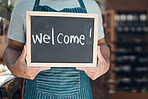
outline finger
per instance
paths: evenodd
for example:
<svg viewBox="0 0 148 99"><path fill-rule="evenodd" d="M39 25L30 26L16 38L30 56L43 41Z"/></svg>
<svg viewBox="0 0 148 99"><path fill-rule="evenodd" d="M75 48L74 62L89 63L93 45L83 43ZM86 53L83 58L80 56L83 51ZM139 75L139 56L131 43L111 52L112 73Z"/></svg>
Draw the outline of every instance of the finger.
<svg viewBox="0 0 148 99"><path fill-rule="evenodd" d="M26 74L19 76L19 77L27 79L29 79L33 80L35 77L39 72L40 71L32 70L31 69L29 70L28 71Z"/></svg>
<svg viewBox="0 0 148 99"><path fill-rule="evenodd" d="M90 78L93 80L95 80L99 77L101 77L99 75L93 72L85 72L88 76Z"/></svg>
<svg viewBox="0 0 148 99"><path fill-rule="evenodd" d="M52 68L48 67L34 67L36 68L31 68L32 70L40 72L41 71L47 70Z"/></svg>
<svg viewBox="0 0 148 99"><path fill-rule="evenodd" d="M27 69L33 69L31 70L37 71L38 70L39 71L51 69L51 67L30 67Z"/></svg>
<svg viewBox="0 0 148 99"><path fill-rule="evenodd" d="M27 77L28 79L33 80L34 80L36 76L39 72L36 73Z"/></svg>
<svg viewBox="0 0 148 99"><path fill-rule="evenodd" d="M47 68L40 68L36 69L36 73L35 71L31 79L34 79L39 72L50 69L49 67Z"/></svg>
<svg viewBox="0 0 148 99"><path fill-rule="evenodd" d="M32 69L28 70L28 71L27 75L23 75L29 79L33 80L40 71L39 69Z"/></svg>
<svg viewBox="0 0 148 99"><path fill-rule="evenodd" d="M51 67L33 67L29 66L31 67L28 66L28 68L33 69L40 69L44 68L51 69Z"/></svg>
<svg viewBox="0 0 148 99"><path fill-rule="evenodd" d="M25 45L24 48L20 57L22 58L20 59L24 59L22 60L26 59L27 54L26 47Z"/></svg>
<svg viewBox="0 0 148 99"><path fill-rule="evenodd" d="M42 71L46 70L51 69L49 66L48 68L43 68L39 70Z"/></svg>
<svg viewBox="0 0 148 99"><path fill-rule="evenodd" d="M95 74L88 71L85 71L85 73L86 73L88 77L92 79L94 75Z"/></svg>
<svg viewBox="0 0 148 99"><path fill-rule="evenodd" d="M30 76L25 76L24 78L32 80L35 79L36 75L35 77L34 75L28 75ZM39 73L35 74L37 75Z"/></svg>
<svg viewBox="0 0 148 99"><path fill-rule="evenodd" d="M98 47L98 53L97 54L98 58L104 58L101 51L101 47L99 45Z"/></svg>
<svg viewBox="0 0 148 99"><path fill-rule="evenodd" d="M93 80L97 80L95 79L99 78L92 75L89 77Z"/></svg>
<svg viewBox="0 0 148 99"><path fill-rule="evenodd" d="M97 56L97 64L99 63L99 58ZM97 65L96 65L96 66L97 66Z"/></svg>
<svg viewBox="0 0 148 99"><path fill-rule="evenodd" d="M83 70L83 71L87 69L84 67L76 67L77 70Z"/></svg>
<svg viewBox="0 0 148 99"><path fill-rule="evenodd" d="M98 54L97 52L98 58L100 56L101 52L100 46L98 46Z"/></svg>
<svg viewBox="0 0 148 99"><path fill-rule="evenodd" d="M100 46L98 46L97 58L97 65L99 62L99 60L100 56L99 58L100 52Z"/></svg>
<svg viewBox="0 0 148 99"><path fill-rule="evenodd" d="M100 45L98 45L98 49L100 49Z"/></svg>

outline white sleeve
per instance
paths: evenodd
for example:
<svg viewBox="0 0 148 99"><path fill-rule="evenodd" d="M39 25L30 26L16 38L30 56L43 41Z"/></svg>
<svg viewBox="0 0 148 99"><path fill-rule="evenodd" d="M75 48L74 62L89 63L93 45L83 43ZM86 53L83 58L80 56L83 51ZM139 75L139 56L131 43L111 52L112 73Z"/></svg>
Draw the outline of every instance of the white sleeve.
<svg viewBox="0 0 148 99"><path fill-rule="evenodd" d="M98 31L98 40L99 40L105 37L104 32L103 26L102 15L100 8L96 2L97 1L91 0L83 0L87 11L87 13L94 14L98 14L99 18Z"/></svg>
<svg viewBox="0 0 148 99"><path fill-rule="evenodd" d="M25 43L25 37L24 26L22 17L21 8L20 10L19 5L16 5L12 12L11 16L10 25L8 31L8 38L22 43Z"/></svg>

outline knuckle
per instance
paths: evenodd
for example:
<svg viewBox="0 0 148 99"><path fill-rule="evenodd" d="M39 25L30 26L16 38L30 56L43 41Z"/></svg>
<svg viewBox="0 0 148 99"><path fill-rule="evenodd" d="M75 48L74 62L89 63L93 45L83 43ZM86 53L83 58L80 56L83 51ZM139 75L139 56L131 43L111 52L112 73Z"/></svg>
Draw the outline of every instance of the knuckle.
<svg viewBox="0 0 148 99"><path fill-rule="evenodd" d="M35 77L31 75L30 74L29 79L34 80Z"/></svg>
<svg viewBox="0 0 148 99"><path fill-rule="evenodd" d="M94 80L97 78L93 75L90 75L90 77L93 81Z"/></svg>
<svg viewBox="0 0 148 99"><path fill-rule="evenodd" d="M96 80L97 77L92 77L92 80Z"/></svg>
<svg viewBox="0 0 148 99"><path fill-rule="evenodd" d="M95 80L101 76L100 73L96 73L93 77L93 80Z"/></svg>
<svg viewBox="0 0 148 99"><path fill-rule="evenodd" d="M104 73L107 73L109 70L109 66L104 66Z"/></svg>
<svg viewBox="0 0 148 99"><path fill-rule="evenodd" d="M34 77L29 78L32 80L34 80Z"/></svg>

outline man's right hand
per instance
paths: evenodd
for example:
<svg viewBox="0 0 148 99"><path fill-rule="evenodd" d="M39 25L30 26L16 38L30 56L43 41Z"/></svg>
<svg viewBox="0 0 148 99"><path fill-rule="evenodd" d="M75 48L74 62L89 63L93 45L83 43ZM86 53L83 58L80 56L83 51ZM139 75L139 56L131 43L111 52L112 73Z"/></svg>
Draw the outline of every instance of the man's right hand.
<svg viewBox="0 0 148 99"><path fill-rule="evenodd" d="M26 50L26 46L24 46L24 48L22 52L22 53L18 59L15 63L12 69L11 70L12 74L18 77L29 79L32 79L33 80L39 72L45 70L50 69L50 67L28 67L26 63L26 57L27 53Z"/></svg>

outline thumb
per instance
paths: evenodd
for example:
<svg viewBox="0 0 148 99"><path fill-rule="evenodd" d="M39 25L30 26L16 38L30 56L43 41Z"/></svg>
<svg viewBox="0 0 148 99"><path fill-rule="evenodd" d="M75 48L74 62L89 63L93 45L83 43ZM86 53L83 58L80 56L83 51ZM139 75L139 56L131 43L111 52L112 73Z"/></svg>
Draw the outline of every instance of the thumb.
<svg viewBox="0 0 148 99"><path fill-rule="evenodd" d="M99 64L102 59L103 56L102 55L100 46L98 46L97 59L97 64Z"/></svg>
<svg viewBox="0 0 148 99"><path fill-rule="evenodd" d="M100 57L100 55L101 51L100 46L98 46L98 50L97 55L99 59Z"/></svg>
<svg viewBox="0 0 148 99"><path fill-rule="evenodd" d="M98 58L102 58L103 56L102 55L100 46L98 46L98 53L97 54Z"/></svg>
<svg viewBox="0 0 148 99"><path fill-rule="evenodd" d="M26 58L27 54L26 50L26 46L24 46L24 48L20 57L22 57L20 58L24 60Z"/></svg>

